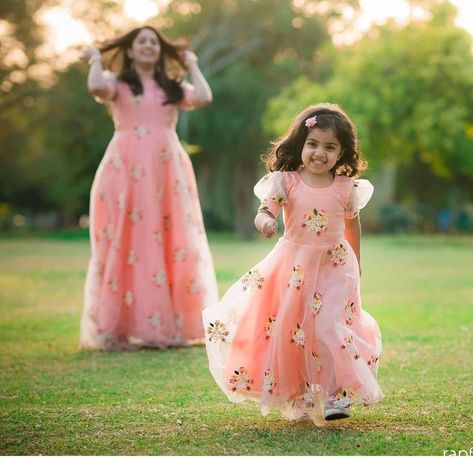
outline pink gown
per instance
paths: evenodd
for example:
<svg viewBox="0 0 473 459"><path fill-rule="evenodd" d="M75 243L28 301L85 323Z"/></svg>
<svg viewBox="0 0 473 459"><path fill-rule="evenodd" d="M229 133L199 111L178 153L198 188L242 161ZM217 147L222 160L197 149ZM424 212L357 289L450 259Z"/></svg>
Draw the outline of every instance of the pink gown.
<svg viewBox="0 0 473 459"><path fill-rule="evenodd" d="M115 133L98 168L91 192L90 215L91 256L85 287L85 305L81 322L80 347L91 349L114 349L118 348L186 346L203 341L204 333L201 321L202 307L217 301L217 287L213 265L205 232L194 174L190 159L178 140L176 129L179 108L191 108L193 87L186 83L184 87L184 98L180 105L162 105L166 93L153 81L145 81L143 94L134 96L127 84L115 81L108 75L109 90L115 95L109 102L115 126Z"/></svg>
<svg viewBox="0 0 473 459"><path fill-rule="evenodd" d="M273 408L280 410L289 420L308 416L317 424L323 424L323 405L346 407L355 403L371 404L384 398L376 380L381 346L380 331L374 319L361 308L359 271L356 256L344 236L344 220L357 215L359 209L365 206L372 194L373 186L366 180L356 180L343 176L336 176L332 184L325 188L312 188L303 182L298 172L274 172L263 177L255 187L255 193L262 202L261 206L276 215L284 208L284 234L270 253L228 290L220 302L205 309L203 314L209 367L213 376L231 402L253 400L259 402L263 415Z"/></svg>

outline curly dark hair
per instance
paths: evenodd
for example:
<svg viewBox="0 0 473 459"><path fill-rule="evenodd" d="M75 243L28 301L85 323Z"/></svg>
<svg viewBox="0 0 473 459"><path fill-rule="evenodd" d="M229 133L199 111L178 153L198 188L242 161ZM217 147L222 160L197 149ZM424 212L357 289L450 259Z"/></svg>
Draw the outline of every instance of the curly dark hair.
<svg viewBox="0 0 473 459"><path fill-rule="evenodd" d="M177 104L183 99L183 90L181 86L183 73L188 70L183 57L183 52L190 47L184 40L174 42L170 40L151 26L143 26L132 30L124 35L105 42L99 47L106 68L115 70L118 75L118 79L128 84L134 95L138 95L143 93L143 87L140 79L132 64L132 60L128 57L127 50L132 47L133 42L137 36L142 30L147 29L152 31L156 34L161 48L161 52L159 60L156 65L154 73L154 78L158 85L165 91L167 99L163 104ZM168 74L173 66L175 75Z"/></svg>
<svg viewBox="0 0 473 459"><path fill-rule="evenodd" d="M321 103L309 107L299 114L286 134L271 144L271 148L262 157L268 171L297 171L302 164L301 154L309 129L305 124L306 119L316 116L317 120L316 129L332 129L342 147L342 155L332 170L333 174L357 177L367 168L367 162L362 156L356 132L356 128L346 113L337 104Z"/></svg>

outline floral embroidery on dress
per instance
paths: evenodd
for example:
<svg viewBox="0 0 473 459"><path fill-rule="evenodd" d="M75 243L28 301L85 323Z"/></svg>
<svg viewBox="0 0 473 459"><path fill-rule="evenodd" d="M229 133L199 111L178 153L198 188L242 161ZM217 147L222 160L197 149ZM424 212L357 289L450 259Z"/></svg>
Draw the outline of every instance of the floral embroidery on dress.
<svg viewBox="0 0 473 459"><path fill-rule="evenodd" d="M378 362L379 358L378 356L373 355L372 354L370 358L367 362L368 365L372 367L375 367Z"/></svg>
<svg viewBox="0 0 473 459"><path fill-rule="evenodd" d="M141 210L136 207L135 207L128 213L129 217L133 224L134 223L135 223L142 219L142 215Z"/></svg>
<svg viewBox="0 0 473 459"><path fill-rule="evenodd" d="M113 236L113 227L111 224L107 224L102 230L101 233L103 238L109 240L109 241L112 240Z"/></svg>
<svg viewBox="0 0 473 459"><path fill-rule="evenodd" d="M312 351L312 356L313 356L316 367L317 372L320 373L322 370L323 369L321 361L320 355L314 351Z"/></svg>
<svg viewBox="0 0 473 459"><path fill-rule="evenodd" d="M217 320L213 323L210 322L207 328L207 331L209 342L219 342L217 341L225 342L226 338L229 334L228 330L224 323Z"/></svg>
<svg viewBox="0 0 473 459"><path fill-rule="evenodd" d="M116 276L110 280L108 284L112 292L115 293L118 291L118 280Z"/></svg>
<svg viewBox="0 0 473 459"><path fill-rule="evenodd" d="M177 194L181 194L185 193L187 189L185 185L181 180L177 179L175 181L174 188L174 192Z"/></svg>
<svg viewBox="0 0 473 459"><path fill-rule="evenodd" d="M353 340L353 337L354 336L350 335L344 338L344 343L341 347L342 350L348 350L355 360L358 360L360 356L356 347Z"/></svg>
<svg viewBox="0 0 473 459"><path fill-rule="evenodd" d="M302 346L300 347L304 348L305 337L305 333L302 328L300 324L297 323L296 326L291 329L291 342L296 344L298 346Z"/></svg>
<svg viewBox="0 0 473 459"><path fill-rule="evenodd" d="M132 306L134 302L134 296L132 292L128 290L123 297L123 300L127 306Z"/></svg>
<svg viewBox="0 0 473 459"><path fill-rule="evenodd" d="M161 316L159 312L155 312L148 316L148 320L152 328L157 328L162 323Z"/></svg>
<svg viewBox="0 0 473 459"><path fill-rule="evenodd" d="M272 315L274 316L269 317L264 327L265 337L265 339L269 339L272 335L274 324L276 320L276 316Z"/></svg>
<svg viewBox="0 0 473 459"><path fill-rule="evenodd" d="M251 290L258 289L262 289L263 281L264 283L264 278L260 275L259 271L255 268L255 269L249 271L241 280L243 284L243 291L246 291L247 289Z"/></svg>
<svg viewBox="0 0 473 459"><path fill-rule="evenodd" d="M310 383L306 382L306 391L302 399L305 405L312 408L315 407L316 399L316 395L315 391L313 387Z"/></svg>
<svg viewBox="0 0 473 459"><path fill-rule="evenodd" d="M139 140L140 139L142 138L149 132L147 128L143 126L136 126L135 128L135 132Z"/></svg>
<svg viewBox="0 0 473 459"><path fill-rule="evenodd" d="M274 380L274 376L271 371L270 369L269 369L265 371L264 376L263 388L262 389L263 391L268 393L271 394L273 393L273 389L277 386Z"/></svg>
<svg viewBox="0 0 473 459"><path fill-rule="evenodd" d="M345 307L345 324L348 325L352 325L353 321L353 320L356 316L356 306L354 302L348 302Z"/></svg>
<svg viewBox="0 0 473 459"><path fill-rule="evenodd" d="M314 315L320 314L319 313L323 303L322 300L322 296L319 292L315 292L310 304L310 308L312 311Z"/></svg>
<svg viewBox="0 0 473 459"><path fill-rule="evenodd" d="M163 148L160 154L163 161L169 161L171 158L171 152L167 148Z"/></svg>
<svg viewBox="0 0 473 459"><path fill-rule="evenodd" d="M348 256L348 252L344 245L340 243L341 244L335 245L328 251L328 253L331 257L331 261L334 265L335 266L340 265L344 265Z"/></svg>
<svg viewBox="0 0 473 459"><path fill-rule="evenodd" d="M238 370L234 370L234 374L232 376L229 381L232 386L232 391L244 391L242 390L251 391L251 385L255 382L251 378L248 371L244 367L240 367Z"/></svg>
<svg viewBox="0 0 473 459"><path fill-rule="evenodd" d="M167 276L165 272L161 271L161 272L154 273L152 277L154 282L158 287L162 286L166 283L167 279Z"/></svg>
<svg viewBox="0 0 473 459"><path fill-rule="evenodd" d="M111 159L110 161L112 165L116 170L120 170L122 166L122 159L120 155L114 155Z"/></svg>
<svg viewBox="0 0 473 459"><path fill-rule="evenodd" d="M196 294L200 293L200 289L198 284L197 281L193 280L191 280L188 285L188 292L191 294Z"/></svg>
<svg viewBox="0 0 473 459"><path fill-rule="evenodd" d="M279 195L275 195L270 199L278 205L281 206L284 204L285 204L285 200L283 196Z"/></svg>
<svg viewBox="0 0 473 459"><path fill-rule="evenodd" d="M323 232L327 230L328 224L328 217L324 210L318 210L314 208L313 210L305 214L304 217L305 222L301 225L309 231L315 231L318 236Z"/></svg>
<svg viewBox="0 0 473 459"><path fill-rule="evenodd" d="M144 170L142 166L140 165L136 165L132 167L131 172L131 176L134 180L136 182L143 178L145 174L144 175Z"/></svg>
<svg viewBox="0 0 473 459"><path fill-rule="evenodd" d="M164 196L164 190L162 186L161 188L157 189L155 193L156 196L159 201L163 201L162 200Z"/></svg>
<svg viewBox="0 0 473 459"><path fill-rule="evenodd" d="M154 233L154 239L159 243L161 243L163 240L163 236L161 231L157 230Z"/></svg>
<svg viewBox="0 0 473 459"><path fill-rule="evenodd" d="M173 253L173 261L176 262L184 261L186 257L186 252L184 249L180 248L176 248Z"/></svg>
<svg viewBox="0 0 473 459"><path fill-rule="evenodd" d="M303 270L300 265L297 265L293 267L293 272L290 279L288 283L288 287L294 287L298 290L300 290L304 283L304 275Z"/></svg>
<svg viewBox="0 0 473 459"><path fill-rule="evenodd" d="M135 250L134 251L133 249L129 251L127 260L127 264L131 266L135 264L137 260L137 256Z"/></svg>
<svg viewBox="0 0 473 459"><path fill-rule="evenodd" d="M124 193L122 193L118 196L117 201L117 205L120 210L123 210L125 207L125 197Z"/></svg>
<svg viewBox="0 0 473 459"><path fill-rule="evenodd" d="M112 246L117 252L120 249L121 245L121 239L119 238L115 238L112 244Z"/></svg>

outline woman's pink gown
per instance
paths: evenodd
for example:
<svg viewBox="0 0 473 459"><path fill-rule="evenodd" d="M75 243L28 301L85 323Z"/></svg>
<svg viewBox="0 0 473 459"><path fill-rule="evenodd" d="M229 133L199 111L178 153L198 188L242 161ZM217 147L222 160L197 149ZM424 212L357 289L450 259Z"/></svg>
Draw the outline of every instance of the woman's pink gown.
<svg viewBox="0 0 473 459"><path fill-rule="evenodd" d="M184 88L184 98L179 106L162 104L166 97L164 91L152 80L145 82L143 95L134 96L127 84L109 79L110 90L116 95L109 102L115 126L115 133L98 168L91 192L90 215L91 256L85 287L85 304L81 324L80 347L92 349L120 349L138 347L184 346L201 342L204 335L201 320L202 308L217 301L217 287L213 265L205 232L194 174L191 161L181 145L175 131L179 108L189 108L192 104L193 87L187 83Z"/></svg>
<svg viewBox="0 0 473 459"><path fill-rule="evenodd" d="M376 381L381 345L381 337L377 322L361 308L359 270L355 254L344 236L344 219L354 217L371 197L373 186L366 180L355 180L342 176L336 176L331 186L317 189L306 186L298 172L275 172L262 178L255 188L255 192L262 202L261 206L276 215L284 208L284 234L270 253L230 288L219 303L205 309L203 314L210 371L230 401L253 400L259 402L263 415L273 408L279 409L289 420L308 416L317 424L323 423L324 404L343 408L355 403L371 404L382 399L383 395Z"/></svg>

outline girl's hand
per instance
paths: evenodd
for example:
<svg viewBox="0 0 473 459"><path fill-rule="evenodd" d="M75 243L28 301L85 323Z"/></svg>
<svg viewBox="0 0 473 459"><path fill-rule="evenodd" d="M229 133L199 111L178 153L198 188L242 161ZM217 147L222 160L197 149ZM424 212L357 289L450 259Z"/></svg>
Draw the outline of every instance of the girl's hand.
<svg viewBox="0 0 473 459"><path fill-rule="evenodd" d="M193 64L196 64L198 60L198 59L195 53L189 50L185 50L184 53L184 60L185 64L189 67Z"/></svg>
<svg viewBox="0 0 473 459"><path fill-rule="evenodd" d="M99 50L97 48L90 46L84 46L81 51L79 58L82 60L89 62L92 58L100 58L101 54Z"/></svg>
<svg viewBox="0 0 473 459"><path fill-rule="evenodd" d="M278 224L276 220L272 219L273 220L269 220L264 223L262 228L261 231L266 238L270 238L276 234L277 234L278 228Z"/></svg>

